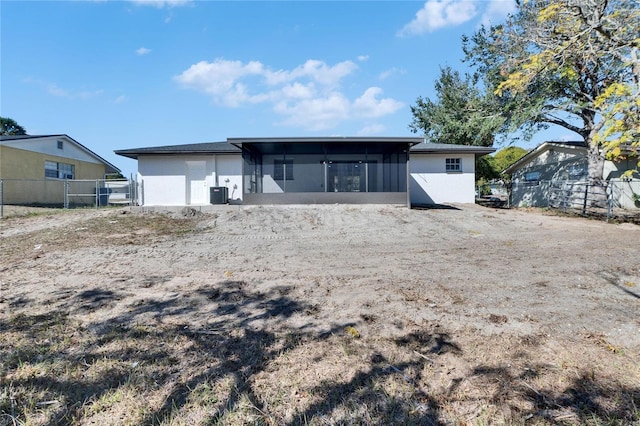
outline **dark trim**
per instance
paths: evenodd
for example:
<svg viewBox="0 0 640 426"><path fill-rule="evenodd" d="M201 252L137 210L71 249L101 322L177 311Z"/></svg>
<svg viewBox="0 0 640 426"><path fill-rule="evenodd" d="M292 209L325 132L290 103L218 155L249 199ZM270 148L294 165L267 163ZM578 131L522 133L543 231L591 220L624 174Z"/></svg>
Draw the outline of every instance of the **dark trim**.
<svg viewBox="0 0 640 426"><path fill-rule="evenodd" d="M243 194L243 204L252 205L285 204L390 204L407 205L407 193L403 192L372 192L368 193L360 192L312 192L290 193L281 193Z"/></svg>

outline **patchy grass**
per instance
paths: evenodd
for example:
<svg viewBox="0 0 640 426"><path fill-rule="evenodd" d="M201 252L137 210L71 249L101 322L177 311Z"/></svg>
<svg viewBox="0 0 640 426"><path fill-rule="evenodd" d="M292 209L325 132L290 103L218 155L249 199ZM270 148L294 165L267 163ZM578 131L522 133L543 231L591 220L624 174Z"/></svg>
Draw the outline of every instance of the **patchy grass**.
<svg viewBox="0 0 640 426"><path fill-rule="evenodd" d="M470 335L452 336L443 331L424 328L397 339L357 338L340 329L322 336L289 331L282 333L232 327L214 332L167 325L107 324L99 331L87 329L60 311L42 315L18 314L0 323L2 365L0 399L3 424L97 423L102 424L368 424L496 424L559 424L626 425L638 421L640 394L636 380L640 377L638 363L595 342L596 350L586 369L568 353L552 354L545 343L528 341L524 346L507 339L496 339L490 345Z"/></svg>
<svg viewBox="0 0 640 426"><path fill-rule="evenodd" d="M562 341L545 333L523 334L498 333L488 338L471 326L452 330L432 320L408 324L397 338L361 332L354 324L337 324L328 331L320 332L285 325L285 319L298 312L314 318L323 307L292 296L284 288L257 291L230 272L204 286L194 286L188 293L158 302L137 301L119 315L92 322L82 321L83 316L109 309L124 296L108 288L96 290L78 288L73 303L34 307L26 301L0 320L0 425L103 424L134 425L255 424L272 425L381 424L468 425L508 424L523 425L628 425L640 423L640 365L638 356L610 343L603 335L592 333ZM148 214L121 214L73 223L73 228L38 231L6 240L0 259L19 268L25 252L32 253L39 243L50 253L61 252L70 248L145 245L184 238L202 227L200 219ZM196 310L200 298L214 303L208 324L181 323L167 320L167 312ZM419 290L398 292L408 303L433 303ZM513 321L498 312L486 314L486 321L496 327ZM368 325L384 320L380 314L364 313L358 315ZM470 298L449 296L441 289L452 305L470 303ZM251 320L274 319L278 326L258 327ZM139 313L152 314L143 322ZM137 291L146 289L143 281Z"/></svg>

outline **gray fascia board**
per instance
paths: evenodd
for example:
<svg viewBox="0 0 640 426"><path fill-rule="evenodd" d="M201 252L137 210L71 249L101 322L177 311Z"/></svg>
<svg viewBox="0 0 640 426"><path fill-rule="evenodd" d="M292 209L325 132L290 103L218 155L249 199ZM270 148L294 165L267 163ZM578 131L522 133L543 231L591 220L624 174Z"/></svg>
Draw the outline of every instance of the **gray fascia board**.
<svg viewBox="0 0 640 426"><path fill-rule="evenodd" d="M244 138L240 137L226 138L229 143L239 148L246 144L291 143L406 143L412 146L423 142L424 138L410 137L346 137L292 137Z"/></svg>

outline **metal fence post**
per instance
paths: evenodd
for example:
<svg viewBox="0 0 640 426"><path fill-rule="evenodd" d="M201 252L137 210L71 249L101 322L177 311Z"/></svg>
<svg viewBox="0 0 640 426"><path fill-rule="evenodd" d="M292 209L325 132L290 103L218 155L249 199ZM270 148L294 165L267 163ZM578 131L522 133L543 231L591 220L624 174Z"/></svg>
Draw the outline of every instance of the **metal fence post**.
<svg viewBox="0 0 640 426"><path fill-rule="evenodd" d="M97 179L95 182L95 208L98 209L99 207L100 198L99 187L99 182Z"/></svg>
<svg viewBox="0 0 640 426"><path fill-rule="evenodd" d="M64 193L63 208L65 209L69 209L69 185L68 180L65 180L63 185Z"/></svg>

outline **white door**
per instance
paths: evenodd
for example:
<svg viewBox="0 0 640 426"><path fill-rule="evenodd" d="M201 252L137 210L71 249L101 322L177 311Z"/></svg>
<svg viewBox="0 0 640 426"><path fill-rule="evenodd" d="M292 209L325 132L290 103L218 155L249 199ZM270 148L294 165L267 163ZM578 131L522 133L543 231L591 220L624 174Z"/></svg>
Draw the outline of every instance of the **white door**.
<svg viewBox="0 0 640 426"><path fill-rule="evenodd" d="M187 161L187 192L188 190L187 204L194 205L202 205L208 203L208 199L206 179L206 161Z"/></svg>

